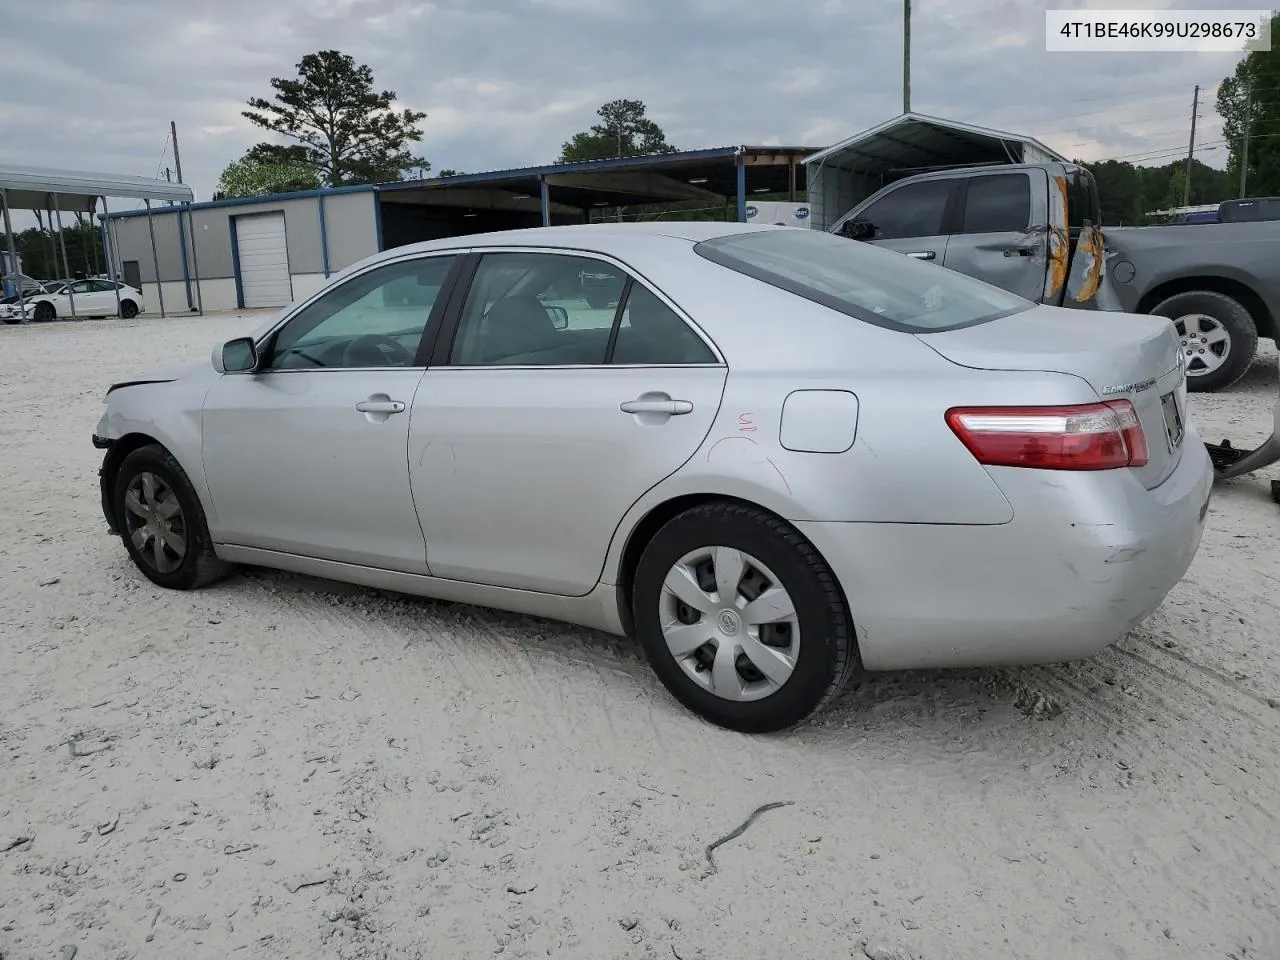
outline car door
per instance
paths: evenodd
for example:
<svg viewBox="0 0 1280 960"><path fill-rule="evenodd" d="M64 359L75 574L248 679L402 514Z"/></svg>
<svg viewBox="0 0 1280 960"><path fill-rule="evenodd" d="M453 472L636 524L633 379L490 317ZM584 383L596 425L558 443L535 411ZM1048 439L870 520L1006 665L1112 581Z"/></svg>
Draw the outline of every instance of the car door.
<svg viewBox="0 0 1280 960"><path fill-rule="evenodd" d="M905 183L890 189L863 209L854 211L844 222L861 222L866 225L864 240L916 258L941 264L944 259L948 241L946 221L956 182L955 178L939 178Z"/></svg>
<svg viewBox="0 0 1280 960"><path fill-rule="evenodd" d="M1032 230L1033 225L1047 224L1047 174L1042 169L985 174L963 178L961 193L957 201L960 213L956 227L949 239L943 263L949 268L992 284L1033 301L1039 301L1043 294L1048 263L1048 230Z"/></svg>
<svg viewBox="0 0 1280 960"><path fill-rule="evenodd" d="M410 477L434 577L565 595L583 596L597 584L612 537L622 517L641 495L682 466L704 441L718 411L727 369L713 348L664 297L617 262L602 256L539 250L505 250L479 256L469 289L459 293L452 337L443 336L416 397L410 429ZM582 287L583 273L594 275L589 289Z"/></svg>
<svg viewBox="0 0 1280 960"><path fill-rule="evenodd" d="M60 296L59 315L65 314L79 317L92 316L100 312L96 308L92 286L92 281L84 280L70 283Z"/></svg>
<svg viewBox="0 0 1280 960"><path fill-rule="evenodd" d="M216 514L216 541L412 573L427 573L425 547L409 485L407 457L410 412L446 298L442 295L461 259L453 255L410 256L368 268L320 292L260 342L259 369L252 373L223 375L213 384L204 403L202 424L204 469Z"/></svg>

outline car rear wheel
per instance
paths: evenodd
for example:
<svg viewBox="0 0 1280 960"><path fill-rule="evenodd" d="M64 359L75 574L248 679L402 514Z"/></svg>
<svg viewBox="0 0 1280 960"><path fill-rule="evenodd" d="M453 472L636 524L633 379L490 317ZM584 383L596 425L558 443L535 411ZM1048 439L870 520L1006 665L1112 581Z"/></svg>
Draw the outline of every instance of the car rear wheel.
<svg viewBox="0 0 1280 960"><path fill-rule="evenodd" d="M1168 298L1153 308L1152 313L1173 320L1187 365L1188 390L1203 392L1220 390L1237 382L1248 369L1256 354L1258 335L1257 328L1251 315L1237 300L1216 291L1188 291Z"/></svg>
<svg viewBox="0 0 1280 960"><path fill-rule="evenodd" d="M169 452L161 445L148 445L131 452L124 459L116 475L113 491L116 527L133 562L149 580L165 588L187 590L206 586L228 575L234 567L218 558L214 552L202 507L186 473Z"/></svg>
<svg viewBox="0 0 1280 960"><path fill-rule="evenodd" d="M52 321L56 319L56 310L50 303L43 301L36 304L33 314L34 320L42 322Z"/></svg>
<svg viewBox="0 0 1280 960"><path fill-rule="evenodd" d="M844 687L859 665L852 623L833 573L813 546L793 528L766 512L744 504L717 503L696 507L667 522L646 546L638 564L633 589L633 615L636 631L649 663L672 695L689 709L719 726L754 733L777 731L803 721L826 704Z"/></svg>
<svg viewBox="0 0 1280 960"><path fill-rule="evenodd" d="M131 300L125 299L120 302L119 313L121 318L126 319L131 319L137 316L139 312L137 304Z"/></svg>

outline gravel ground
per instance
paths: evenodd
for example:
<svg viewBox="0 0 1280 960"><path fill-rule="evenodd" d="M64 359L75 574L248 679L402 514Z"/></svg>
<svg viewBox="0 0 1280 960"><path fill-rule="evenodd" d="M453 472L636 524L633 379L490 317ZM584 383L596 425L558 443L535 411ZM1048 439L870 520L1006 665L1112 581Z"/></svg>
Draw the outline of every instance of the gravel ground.
<svg viewBox="0 0 1280 960"><path fill-rule="evenodd" d="M71 322L0 328L0 458L4 478L0 517L0 956L7 960L66 956L74 946L80 958L415 958L422 957L711 958L864 956L955 960L1006 958L1280 958L1280 599L1280 511L1261 476L1221 486L1197 561L1163 607L1116 647L1086 662L1049 668L878 676L866 680L813 725L773 738L733 735L694 720L666 695L630 643L557 624L254 570L196 594L164 593L137 574L99 516L91 433L108 383L163 363L205 358L214 343L258 326L261 316ZM1234 390L1192 400L1206 437L1254 444L1266 435L1277 379L1272 350ZM702 851L764 803L791 800L718 849L712 873Z"/></svg>

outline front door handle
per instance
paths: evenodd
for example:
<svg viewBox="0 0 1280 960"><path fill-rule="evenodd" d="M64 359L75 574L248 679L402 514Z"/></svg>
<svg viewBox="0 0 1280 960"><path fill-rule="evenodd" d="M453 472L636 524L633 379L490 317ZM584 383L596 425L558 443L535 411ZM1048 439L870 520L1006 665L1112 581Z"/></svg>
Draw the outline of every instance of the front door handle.
<svg viewBox="0 0 1280 960"><path fill-rule="evenodd" d="M406 407L405 403L400 401L376 399L369 399L355 403L355 411L366 413L393 414L403 412Z"/></svg>
<svg viewBox="0 0 1280 960"><path fill-rule="evenodd" d="M671 416L687 414L693 412L693 404L688 401L668 399L647 398L624 402L619 406L622 412L632 414L641 414L645 413L660 414Z"/></svg>
<svg viewBox="0 0 1280 960"><path fill-rule="evenodd" d="M919 251L917 252L909 252L906 255L912 258L923 260L932 260L936 258L936 253L933 251Z"/></svg>

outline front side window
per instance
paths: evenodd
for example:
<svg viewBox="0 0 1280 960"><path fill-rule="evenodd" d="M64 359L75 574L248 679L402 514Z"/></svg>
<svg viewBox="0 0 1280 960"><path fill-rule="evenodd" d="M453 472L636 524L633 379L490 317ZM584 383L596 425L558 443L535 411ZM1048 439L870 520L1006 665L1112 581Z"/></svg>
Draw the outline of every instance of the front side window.
<svg viewBox="0 0 1280 960"><path fill-rule="evenodd" d="M504 252L483 255L463 307L449 360L452 365L538 365L603 364L617 308L628 279L624 271L604 261L567 254Z"/></svg>
<svg viewBox="0 0 1280 960"><path fill-rule="evenodd" d="M705 259L863 321L904 332L921 333L971 326L1031 308L1034 304L1011 293L946 268L922 262L893 251L850 241L833 234L811 230L773 230L730 234L695 244L694 250Z"/></svg>
<svg viewBox="0 0 1280 960"><path fill-rule="evenodd" d="M80 281L69 285L70 294L74 295L82 295L91 292L91 281Z"/></svg>
<svg viewBox="0 0 1280 960"><path fill-rule="evenodd" d="M1027 230L1030 222L1031 208L1030 179L1025 173L978 176L968 181L961 231L965 234L1001 233Z"/></svg>
<svg viewBox="0 0 1280 960"><path fill-rule="evenodd" d="M637 283L631 286L620 320L611 363L657 365L717 363L717 359L705 342L672 310L647 288Z"/></svg>
<svg viewBox="0 0 1280 960"><path fill-rule="evenodd" d="M277 333L269 350L268 369L322 369L326 368L415 367L418 350L455 258L451 255L397 261L366 272L338 284L291 318Z"/></svg>
<svg viewBox="0 0 1280 960"><path fill-rule="evenodd" d="M885 240L940 235L943 231L944 216L954 181L944 179L908 184L893 191L858 215L856 219L868 221L874 230L868 239Z"/></svg>

